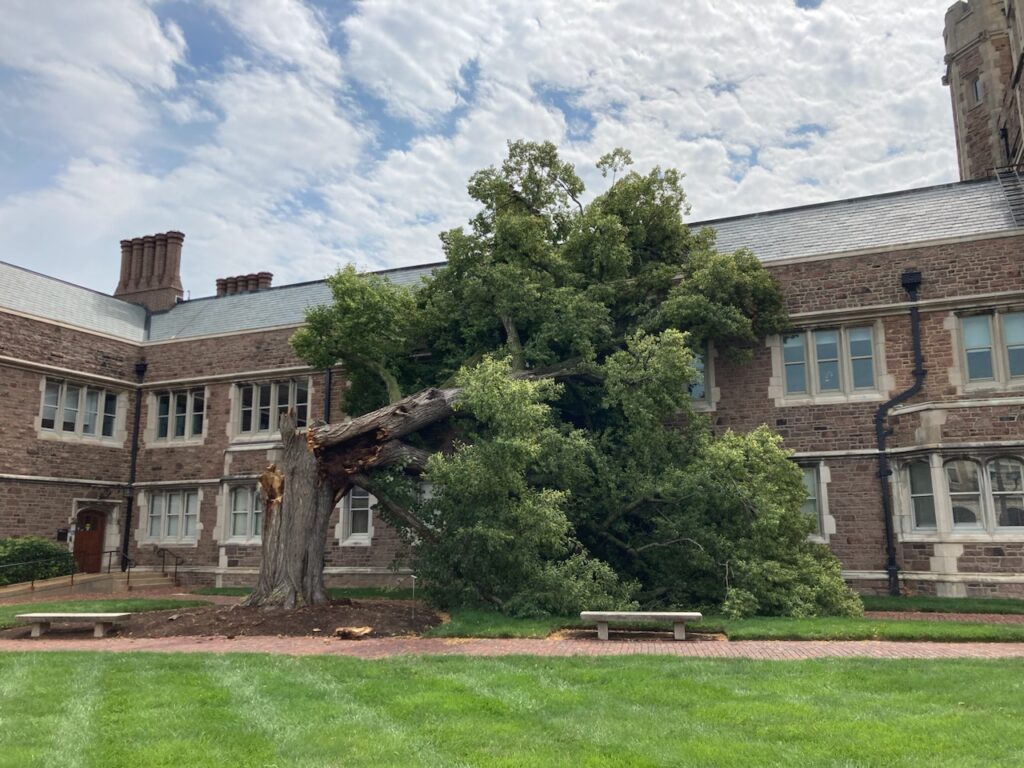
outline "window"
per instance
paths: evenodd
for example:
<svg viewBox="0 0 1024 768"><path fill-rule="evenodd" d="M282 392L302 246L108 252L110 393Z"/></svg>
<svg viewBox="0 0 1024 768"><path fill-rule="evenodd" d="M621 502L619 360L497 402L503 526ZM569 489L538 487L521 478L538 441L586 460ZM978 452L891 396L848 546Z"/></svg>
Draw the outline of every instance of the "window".
<svg viewBox="0 0 1024 768"><path fill-rule="evenodd" d="M345 497L339 502L340 510L340 537L342 545L366 546L371 543L373 530L372 521L372 511L377 499L360 487L353 487Z"/></svg>
<svg viewBox="0 0 1024 768"><path fill-rule="evenodd" d="M182 390L162 392L156 395L156 439L163 440L202 438L203 433L205 410L205 391L202 387L189 390Z"/></svg>
<svg viewBox="0 0 1024 768"><path fill-rule="evenodd" d="M702 353L695 353L691 362L691 366L697 374L696 378L688 383L688 389L691 399L695 401L704 401L707 397L707 387L706 376L705 355Z"/></svg>
<svg viewBox="0 0 1024 768"><path fill-rule="evenodd" d="M913 516L913 528L932 531L936 529L935 503L932 485L930 465L925 460L912 463L908 468L908 472Z"/></svg>
<svg viewBox="0 0 1024 768"><path fill-rule="evenodd" d="M945 463L947 483L954 528L978 528L982 520L980 476L979 467L975 462L967 460L956 460Z"/></svg>
<svg viewBox="0 0 1024 768"><path fill-rule="evenodd" d="M803 483L808 496L801 509L814 523L813 533L817 536L821 535L821 507L819 495L819 479L818 468L814 466L805 466L801 468L803 472Z"/></svg>
<svg viewBox="0 0 1024 768"><path fill-rule="evenodd" d="M948 459L942 466L948 502L947 527L954 531L979 532L993 532L1004 529L1024 528L1024 463L1014 457L996 457L983 462L969 458ZM931 477L924 462L917 462L908 466L915 529L936 529L941 510L936 508L935 499L931 491Z"/></svg>
<svg viewBox="0 0 1024 768"><path fill-rule="evenodd" d="M96 437L113 437L116 426L118 395L101 388L76 384L71 382L46 378L41 413L41 428L50 432Z"/></svg>
<svg viewBox="0 0 1024 768"><path fill-rule="evenodd" d="M984 93L981 79L978 75L972 78L970 85L970 92L972 100L972 104L976 105L982 102Z"/></svg>
<svg viewBox="0 0 1024 768"><path fill-rule="evenodd" d="M962 337L964 350L964 361L967 381L972 384L984 384L1007 385L1013 383L1024 383L1024 312L1012 312L969 316L961 318Z"/></svg>
<svg viewBox="0 0 1024 768"><path fill-rule="evenodd" d="M1024 527L1024 465L1013 459L1000 458L988 462L988 476L993 504L994 521L997 527Z"/></svg>
<svg viewBox="0 0 1024 768"><path fill-rule="evenodd" d="M257 487L241 486L230 489L230 539L237 540L256 540L261 538L262 532L263 502L262 498Z"/></svg>
<svg viewBox="0 0 1024 768"><path fill-rule="evenodd" d="M278 418L280 413L291 408L295 409L297 427L306 427L308 417L309 391L307 379L300 379L241 384L236 387L239 397L238 424L238 433L245 435L268 434L278 431Z"/></svg>
<svg viewBox="0 0 1024 768"><path fill-rule="evenodd" d="M154 491L149 494L146 524L146 540L162 543L195 543L198 531L198 518L199 494L197 490L174 490L172 491Z"/></svg>
<svg viewBox="0 0 1024 768"><path fill-rule="evenodd" d="M872 327L855 327L817 330L792 334L783 337L782 352L785 392L787 396L818 394L850 394L862 391L872 392L877 390L873 331Z"/></svg>

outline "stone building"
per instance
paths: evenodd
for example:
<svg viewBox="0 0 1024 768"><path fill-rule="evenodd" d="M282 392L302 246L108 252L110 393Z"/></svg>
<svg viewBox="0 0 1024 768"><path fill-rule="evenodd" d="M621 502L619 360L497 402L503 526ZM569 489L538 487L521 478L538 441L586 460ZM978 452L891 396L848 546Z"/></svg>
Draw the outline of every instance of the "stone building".
<svg viewBox="0 0 1024 768"><path fill-rule="evenodd" d="M1015 2L987 1L955 4L946 16L947 60L963 182L705 222L716 230L720 249L750 248L782 283L794 327L790 334L766 339L752 361L738 368L707 350L703 386L694 388L695 407L708 412L716 429L748 430L763 423L782 434L803 470L817 538L836 551L849 582L864 592L896 587L925 594L1024 594L1024 219L1017 189L998 169L1017 161L1021 152L1017 94L1021 59ZM31 534L62 538L89 569L124 545L140 568L156 567L163 549L183 558L186 578L196 583L249 584L258 568L261 514L254 478L274 456L277 409L294 406L302 419L336 417L344 372L310 370L287 345L306 308L330 300L323 281L272 288L269 272L217 280L215 297L181 301L182 234L172 232L121 242L121 271L114 295L104 295L0 261L0 536ZM353 583L402 580L408 572L392 567L401 542L374 514L372 499L358 493L337 505L327 544L328 581ZM414 285L440 264L385 272L397 284Z"/></svg>

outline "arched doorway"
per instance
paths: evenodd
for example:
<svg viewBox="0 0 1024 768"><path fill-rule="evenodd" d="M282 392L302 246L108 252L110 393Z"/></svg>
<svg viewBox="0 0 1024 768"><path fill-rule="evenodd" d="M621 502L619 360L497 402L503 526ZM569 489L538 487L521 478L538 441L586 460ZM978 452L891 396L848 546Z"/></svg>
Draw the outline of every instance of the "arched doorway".
<svg viewBox="0 0 1024 768"><path fill-rule="evenodd" d="M76 524L73 553L78 571L92 573L101 572L102 562L106 516L103 512L87 509L77 513Z"/></svg>

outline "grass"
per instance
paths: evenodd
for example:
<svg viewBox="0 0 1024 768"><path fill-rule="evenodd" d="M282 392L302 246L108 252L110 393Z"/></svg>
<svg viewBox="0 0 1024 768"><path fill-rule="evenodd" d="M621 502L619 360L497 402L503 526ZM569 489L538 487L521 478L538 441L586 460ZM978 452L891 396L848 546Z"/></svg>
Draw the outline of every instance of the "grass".
<svg viewBox="0 0 1024 768"><path fill-rule="evenodd" d="M721 633L733 640L878 640L956 642L1024 642L1024 625L1000 625L958 622L834 617L802 619L760 617L738 620L708 615L702 623L689 626L693 631ZM560 629L586 627L577 617L511 618L486 609L456 609L451 612L451 620L428 631L426 635L437 637L543 638ZM916 597L900 598L865 596L864 600L867 610L887 610L986 613L1024 613L1024 600ZM411 598L411 590L375 588L336 588L329 590L334 597ZM194 593L242 595L248 594L249 588L203 588ZM617 628L653 628L671 630L671 625L621 624Z"/></svg>
<svg viewBox="0 0 1024 768"><path fill-rule="evenodd" d="M1024 614L1024 600L1004 598L949 598L921 596L917 597L861 596L866 610L887 611L913 611L947 613Z"/></svg>
<svg viewBox="0 0 1024 768"><path fill-rule="evenodd" d="M957 622L829 617L808 619L758 617L739 620L708 616L699 624L687 625L694 632L723 633L732 640L869 640L974 642L1024 642L1024 625L1002 625ZM559 629L587 626L574 617L548 617L536 619L516 619L486 610L458 609L451 612L451 621L433 628L427 635L445 637L542 638ZM612 630L627 628L653 628L669 631L671 624L624 624L612 625Z"/></svg>
<svg viewBox="0 0 1024 768"><path fill-rule="evenodd" d="M22 613L41 612L141 612L190 607L208 604L202 601L192 600L130 598L115 598L113 599L81 600L0 605L0 629L11 627L17 624L15 616Z"/></svg>
<svg viewBox="0 0 1024 768"><path fill-rule="evenodd" d="M832 660L793 662L716 661L651 657L585 659L411 657L368 662L345 658L186 654L0 653L0 766L156 767L161 766L485 766L910 766L1018 766L1024 763L1024 678L1020 661L934 661Z"/></svg>
<svg viewBox="0 0 1024 768"><path fill-rule="evenodd" d="M355 587L353 588L329 588L328 592L332 598L396 599L412 599L413 593L410 588ZM248 587L205 587L192 590L192 594L208 595L247 596L252 590Z"/></svg>

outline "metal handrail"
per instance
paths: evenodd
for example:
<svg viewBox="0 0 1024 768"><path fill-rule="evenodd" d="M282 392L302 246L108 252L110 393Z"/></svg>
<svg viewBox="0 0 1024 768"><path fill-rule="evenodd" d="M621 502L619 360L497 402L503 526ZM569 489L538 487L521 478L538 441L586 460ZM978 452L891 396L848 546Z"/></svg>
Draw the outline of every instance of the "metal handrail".
<svg viewBox="0 0 1024 768"><path fill-rule="evenodd" d="M119 549L105 550L102 555L107 556L107 565L106 572L110 574L114 556L120 557L125 564L126 587L130 587L131 568L136 564L132 558L128 557L126 553Z"/></svg>
<svg viewBox="0 0 1024 768"><path fill-rule="evenodd" d="M161 573L166 576L166 558L169 554L174 559L173 582L175 586L179 586L178 575L178 566L186 561L184 558L171 551L164 548L157 548L154 553L161 556Z"/></svg>
<svg viewBox="0 0 1024 768"><path fill-rule="evenodd" d="M65 561L69 565L70 585L73 588L75 570L77 565L71 552L66 554L56 555L23 562L0 565L0 570L27 566L31 566L30 589L34 591L34 586L37 576L37 565L44 562Z"/></svg>

